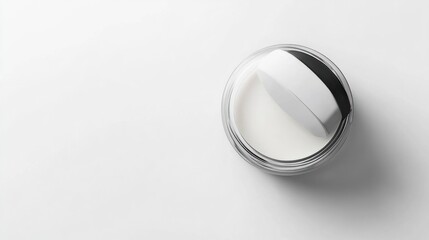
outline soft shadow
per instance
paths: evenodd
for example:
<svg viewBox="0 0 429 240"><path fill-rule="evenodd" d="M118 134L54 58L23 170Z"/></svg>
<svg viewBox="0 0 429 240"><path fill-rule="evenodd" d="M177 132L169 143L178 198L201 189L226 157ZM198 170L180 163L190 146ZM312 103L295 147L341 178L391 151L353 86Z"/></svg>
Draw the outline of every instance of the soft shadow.
<svg viewBox="0 0 429 240"><path fill-rule="evenodd" d="M297 188L301 191L310 191L314 194L333 195L355 195L361 197L375 197L384 189L394 187L395 178L389 168L389 160L399 156L392 156L391 151L387 151L383 145L383 134L380 129L376 129L378 123L373 121L370 116L356 114L353 124L352 131L347 141L340 152L332 162L310 173L298 176L288 177L284 177L274 176L273 178L287 188Z"/></svg>
<svg viewBox="0 0 429 240"><path fill-rule="evenodd" d="M380 127L383 123L374 119L380 116L366 115L355 115L352 131L350 136L340 152L332 162L310 173L298 176L289 177L271 176L270 177L283 202L287 203L285 209L285 214L291 211L295 211L297 215L301 217L302 221L324 221L348 227L364 222L369 225L389 221L389 206L396 206L404 192L397 169L391 161L402 157L397 152L386 149L385 133L389 128ZM288 206L293 206L293 210Z"/></svg>

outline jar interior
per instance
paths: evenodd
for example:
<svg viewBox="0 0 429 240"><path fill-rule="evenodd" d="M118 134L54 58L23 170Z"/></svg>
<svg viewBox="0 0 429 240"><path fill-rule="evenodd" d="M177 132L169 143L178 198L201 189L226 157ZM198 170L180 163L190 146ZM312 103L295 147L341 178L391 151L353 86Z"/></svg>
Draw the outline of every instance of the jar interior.
<svg viewBox="0 0 429 240"><path fill-rule="evenodd" d="M315 136L281 109L266 91L262 83L258 78L256 74L256 67L262 56L251 60L242 70L233 89L230 108L232 119L244 141L257 152L270 158L282 161L287 161L305 158L321 150L332 138L335 132L331 132L327 137L321 137Z"/></svg>

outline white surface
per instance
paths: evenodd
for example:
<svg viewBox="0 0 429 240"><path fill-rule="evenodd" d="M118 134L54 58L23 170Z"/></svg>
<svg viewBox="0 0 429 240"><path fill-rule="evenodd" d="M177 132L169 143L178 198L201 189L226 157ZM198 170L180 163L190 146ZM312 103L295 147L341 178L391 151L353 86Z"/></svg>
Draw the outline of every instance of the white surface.
<svg viewBox="0 0 429 240"><path fill-rule="evenodd" d="M267 91L281 108L316 136L326 137L331 132L336 130L341 119L341 114L335 99L331 92L318 76L298 59L289 53L283 50L274 50L262 59L258 66L257 73Z"/></svg>
<svg viewBox="0 0 429 240"><path fill-rule="evenodd" d="M429 237L428 137L429 129L428 88L429 20L427 1L257 1L144 1L32 1L2 0L2 78L0 84L0 239L192 239L425 239ZM225 137L220 119L220 102L224 84L236 65L255 50L277 43L297 43L313 48L328 56L345 73L354 94L356 115L351 137L335 163L306 176L283 178L264 174L238 157Z"/></svg>

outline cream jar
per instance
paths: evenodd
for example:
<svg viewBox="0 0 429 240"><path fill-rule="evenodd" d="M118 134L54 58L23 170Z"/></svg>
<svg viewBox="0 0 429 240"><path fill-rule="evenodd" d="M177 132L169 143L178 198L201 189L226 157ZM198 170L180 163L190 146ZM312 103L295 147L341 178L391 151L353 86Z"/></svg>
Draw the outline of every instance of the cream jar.
<svg viewBox="0 0 429 240"><path fill-rule="evenodd" d="M225 131L228 138L233 147L243 159L255 166L270 173L281 175L293 175L300 174L310 171L331 160L341 147L347 138L353 118L353 101L351 91L346 79L339 69L326 57L317 51L302 46L286 44L271 46L258 51L246 58L233 72L225 88L222 101L222 118Z"/></svg>

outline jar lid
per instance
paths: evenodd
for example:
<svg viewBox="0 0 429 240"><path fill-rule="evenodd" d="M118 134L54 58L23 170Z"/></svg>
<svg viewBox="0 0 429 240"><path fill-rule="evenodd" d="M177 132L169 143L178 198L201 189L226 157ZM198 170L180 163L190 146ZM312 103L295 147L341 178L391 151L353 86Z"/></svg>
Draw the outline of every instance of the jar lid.
<svg viewBox="0 0 429 240"><path fill-rule="evenodd" d="M227 137L240 156L253 165L271 173L283 175L293 175L307 172L315 168L333 157L343 144L348 134L351 125L353 114L353 101L351 91L343 74L329 59L316 51L302 46L285 44L268 47L258 51L247 58L238 66L232 74L225 88L222 103L222 118Z"/></svg>

